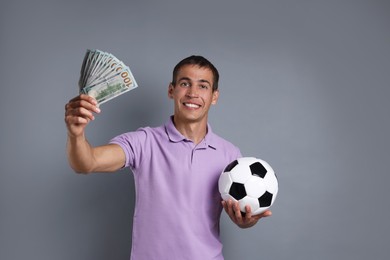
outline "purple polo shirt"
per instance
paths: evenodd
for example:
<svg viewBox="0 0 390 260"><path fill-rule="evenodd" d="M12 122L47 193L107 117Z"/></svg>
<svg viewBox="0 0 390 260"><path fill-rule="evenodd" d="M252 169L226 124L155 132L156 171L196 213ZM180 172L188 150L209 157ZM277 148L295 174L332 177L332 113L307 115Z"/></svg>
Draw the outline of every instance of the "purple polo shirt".
<svg viewBox="0 0 390 260"><path fill-rule="evenodd" d="M230 162L241 156L239 149L232 144L213 133L209 125L207 135L197 146L178 132L173 123L171 118L165 125L154 128L149 127L141 128L136 131L123 134L114 138L109 142L120 145L126 154L126 162L125 166L130 168L134 175L136 191L136 201L133 224L132 247L131 259L138 260L182 260L189 259L194 260L223 259L222 246L219 235L219 222L222 206L217 184L220 173Z"/></svg>

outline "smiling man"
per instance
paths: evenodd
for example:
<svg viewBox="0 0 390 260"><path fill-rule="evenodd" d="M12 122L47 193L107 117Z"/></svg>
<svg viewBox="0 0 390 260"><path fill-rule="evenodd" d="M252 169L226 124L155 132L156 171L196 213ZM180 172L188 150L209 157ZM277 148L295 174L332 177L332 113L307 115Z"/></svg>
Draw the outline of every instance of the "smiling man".
<svg viewBox="0 0 390 260"><path fill-rule="evenodd" d="M168 88L168 97L174 101L174 113L164 125L157 127L146 127L114 137L107 145L92 147L85 137L85 128L91 120L95 120L94 113L101 113L94 98L84 95L77 96L66 105L65 120L68 130L67 152L70 165L78 173L103 172L112 172L125 167L130 168L134 176L136 188L136 204L134 214L131 259L173 259L223 259L222 246L219 235L219 222L222 206L235 224L242 228L250 227L256 224L260 218L271 215L270 210L258 216L252 216L248 207L246 216L242 216L237 203L230 202L222 202L217 186L219 175L227 164L241 156L238 148L215 134L208 123L208 113L211 106L217 103L219 95L218 83L219 77L218 71L208 60L201 56L191 56L179 62L174 68L172 80Z"/></svg>

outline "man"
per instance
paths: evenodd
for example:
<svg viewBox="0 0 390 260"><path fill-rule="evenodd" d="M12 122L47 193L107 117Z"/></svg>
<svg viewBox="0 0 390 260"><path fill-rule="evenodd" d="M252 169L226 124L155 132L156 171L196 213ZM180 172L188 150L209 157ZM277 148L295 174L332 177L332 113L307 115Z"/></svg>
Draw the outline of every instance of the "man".
<svg viewBox="0 0 390 260"><path fill-rule="evenodd" d="M114 138L107 145L92 147L86 139L84 130L90 121L95 119L94 113L101 113L95 99L84 94L73 99L66 105L65 120L68 130L67 152L70 165L78 173L103 172L112 172L128 166L134 174L136 189L136 203L134 215L131 259L223 259L221 242L219 236L219 218L223 207L233 222L242 228L252 227L262 217L271 216L270 210L258 216L251 216L250 207L246 207L247 212L244 217L241 213L237 202L222 202L217 187L218 178L224 167L232 161L241 156L239 149L232 144L213 133L208 121L208 113L211 106L217 103L219 95L218 85L219 75L217 69L206 59L200 56L190 56L177 64L174 69L172 80L168 88L168 97L174 101L174 113L165 125L153 128L145 127L133 132L125 133Z"/></svg>

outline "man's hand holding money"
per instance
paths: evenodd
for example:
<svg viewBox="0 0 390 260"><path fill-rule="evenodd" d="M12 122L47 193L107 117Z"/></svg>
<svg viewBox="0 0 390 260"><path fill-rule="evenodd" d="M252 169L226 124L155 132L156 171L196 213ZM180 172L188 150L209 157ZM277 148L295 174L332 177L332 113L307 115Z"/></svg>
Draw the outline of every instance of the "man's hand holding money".
<svg viewBox="0 0 390 260"><path fill-rule="evenodd" d="M89 122L95 119L94 113L100 113L100 108L98 107L98 103L95 98L92 97L85 94L80 94L80 95L72 99L66 104L65 109L65 120L68 131L68 135L72 137L83 137L85 128Z"/></svg>

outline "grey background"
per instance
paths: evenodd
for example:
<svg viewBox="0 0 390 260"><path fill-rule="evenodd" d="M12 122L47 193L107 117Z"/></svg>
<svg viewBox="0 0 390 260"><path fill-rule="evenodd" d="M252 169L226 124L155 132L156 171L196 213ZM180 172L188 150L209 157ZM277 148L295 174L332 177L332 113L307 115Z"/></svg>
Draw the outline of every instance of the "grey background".
<svg viewBox="0 0 390 260"><path fill-rule="evenodd" d="M269 162L279 174L280 193L273 207L273 215L249 230L239 230L223 213L221 227L225 259L389 259L390 224L388 163L390 158L389 142L390 18L390 5L388 1L371 0L361 1L156 1L75 1L16 0L2 1L0 12L0 99L0 260L41 259L128 259L131 245L131 230L134 196L132 175L126 172L81 176L73 173L67 163L65 150L66 132L63 116L65 103L77 93L77 84L82 58L87 48L96 48L113 53L131 67L140 87L102 106L103 111L88 129L89 141L95 145L104 144L113 136L145 125L154 126L164 123L172 112L172 105L166 94L173 66L181 59L192 54L200 54L210 59L219 69L221 76L221 93L219 103L212 108L210 120L214 131L239 146L244 155L259 157Z"/></svg>

